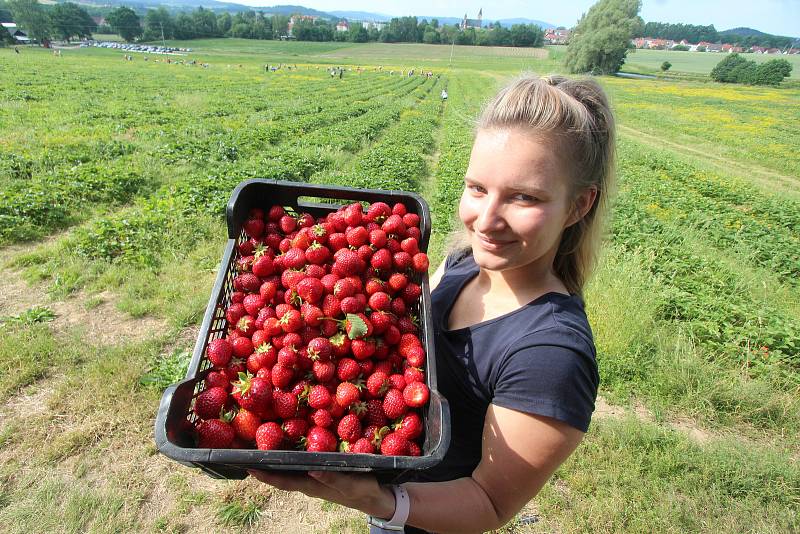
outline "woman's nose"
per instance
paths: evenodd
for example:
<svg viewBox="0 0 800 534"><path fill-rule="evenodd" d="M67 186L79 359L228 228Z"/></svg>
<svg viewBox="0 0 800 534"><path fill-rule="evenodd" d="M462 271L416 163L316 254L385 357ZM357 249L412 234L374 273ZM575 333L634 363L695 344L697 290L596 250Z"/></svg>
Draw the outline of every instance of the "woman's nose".
<svg viewBox="0 0 800 534"><path fill-rule="evenodd" d="M505 223L502 204L498 199L487 196L479 207L479 212L475 224L475 229L481 233L488 233L505 227Z"/></svg>

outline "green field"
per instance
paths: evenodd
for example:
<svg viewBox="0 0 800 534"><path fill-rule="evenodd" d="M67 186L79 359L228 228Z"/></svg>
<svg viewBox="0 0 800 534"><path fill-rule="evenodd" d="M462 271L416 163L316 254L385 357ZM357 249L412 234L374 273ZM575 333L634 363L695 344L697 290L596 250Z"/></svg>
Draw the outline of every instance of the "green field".
<svg viewBox="0 0 800 534"><path fill-rule="evenodd" d="M125 61L121 51L74 48L57 57L42 49L0 50L5 75L0 83L0 402L0 521L6 532L367 532L363 517L350 510L250 482L216 481L156 454L151 434L162 389L183 377L227 237L223 213L231 191L243 179L261 177L417 191L430 203L433 217L432 264L443 258L469 154L473 120L487 97L509 78L523 71L558 72L560 52L464 47L448 46L277 42L224 39L167 43L194 49L181 65L156 56ZM618 182L612 221L599 266L585 297L596 338L602 381L598 411L583 444L542 491L502 532L795 532L800 530L800 233L800 91L796 87L756 88L696 81L599 78L612 99L619 123ZM677 72L704 73L712 67L678 62L718 55L646 51L631 56L625 69L647 72L668 58ZM399 75L411 68L434 71L433 77ZM327 67L346 66L344 78L330 78ZM298 65L267 74L264 64ZM450 95L446 104L437 97L444 86Z"/></svg>

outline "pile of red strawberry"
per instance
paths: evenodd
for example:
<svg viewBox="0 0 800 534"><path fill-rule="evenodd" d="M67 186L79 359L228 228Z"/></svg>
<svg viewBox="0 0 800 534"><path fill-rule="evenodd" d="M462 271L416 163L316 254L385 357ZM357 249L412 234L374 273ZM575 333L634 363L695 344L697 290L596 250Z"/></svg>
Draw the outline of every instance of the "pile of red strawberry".
<svg viewBox="0 0 800 534"><path fill-rule="evenodd" d="M420 218L403 205L374 202L365 211L360 203L349 204L318 219L307 213L294 214L277 205L268 210L252 209L243 227L246 236L238 243L237 268L230 304L225 311L228 328L227 336L209 342L206 355L213 367L205 379L205 389L195 398L197 445L203 448L297 449L318 452L339 451L419 456L423 422L418 409L426 404L430 395L424 377L425 354L411 310L416 310L421 291L419 279L430 267L426 253L419 250Z"/></svg>

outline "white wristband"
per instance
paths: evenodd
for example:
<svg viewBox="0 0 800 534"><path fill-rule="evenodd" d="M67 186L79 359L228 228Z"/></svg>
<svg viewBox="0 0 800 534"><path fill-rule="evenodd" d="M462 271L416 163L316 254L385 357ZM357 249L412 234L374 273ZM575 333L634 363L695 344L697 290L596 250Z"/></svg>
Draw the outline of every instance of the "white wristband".
<svg viewBox="0 0 800 534"><path fill-rule="evenodd" d="M371 525L377 526L383 529L394 531L403 531L410 512L410 499L405 489L399 485L391 485L390 488L395 496L395 510L391 519L387 521L370 516L368 523Z"/></svg>

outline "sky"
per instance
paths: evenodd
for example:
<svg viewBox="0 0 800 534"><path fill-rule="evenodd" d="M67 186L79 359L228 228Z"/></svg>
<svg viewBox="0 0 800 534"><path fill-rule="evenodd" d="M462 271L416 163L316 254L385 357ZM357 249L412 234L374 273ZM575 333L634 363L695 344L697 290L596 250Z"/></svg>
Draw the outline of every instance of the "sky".
<svg viewBox="0 0 800 534"><path fill-rule="evenodd" d="M268 0L228 0L237 3L254 6L267 6L283 4L295 4L324 11L364 11L392 16L402 16L406 15L463 17L465 11L470 18L475 18L479 9L483 8L484 19L498 19L522 17L570 27L594 4L595 0L538 0L534 1L516 0L491 1L483 0L405 0L401 1L349 0L279 0L275 2ZM713 24L718 31L738 27L749 27L771 34L800 37L800 0L643 0L640 14L645 21L706 25Z"/></svg>

